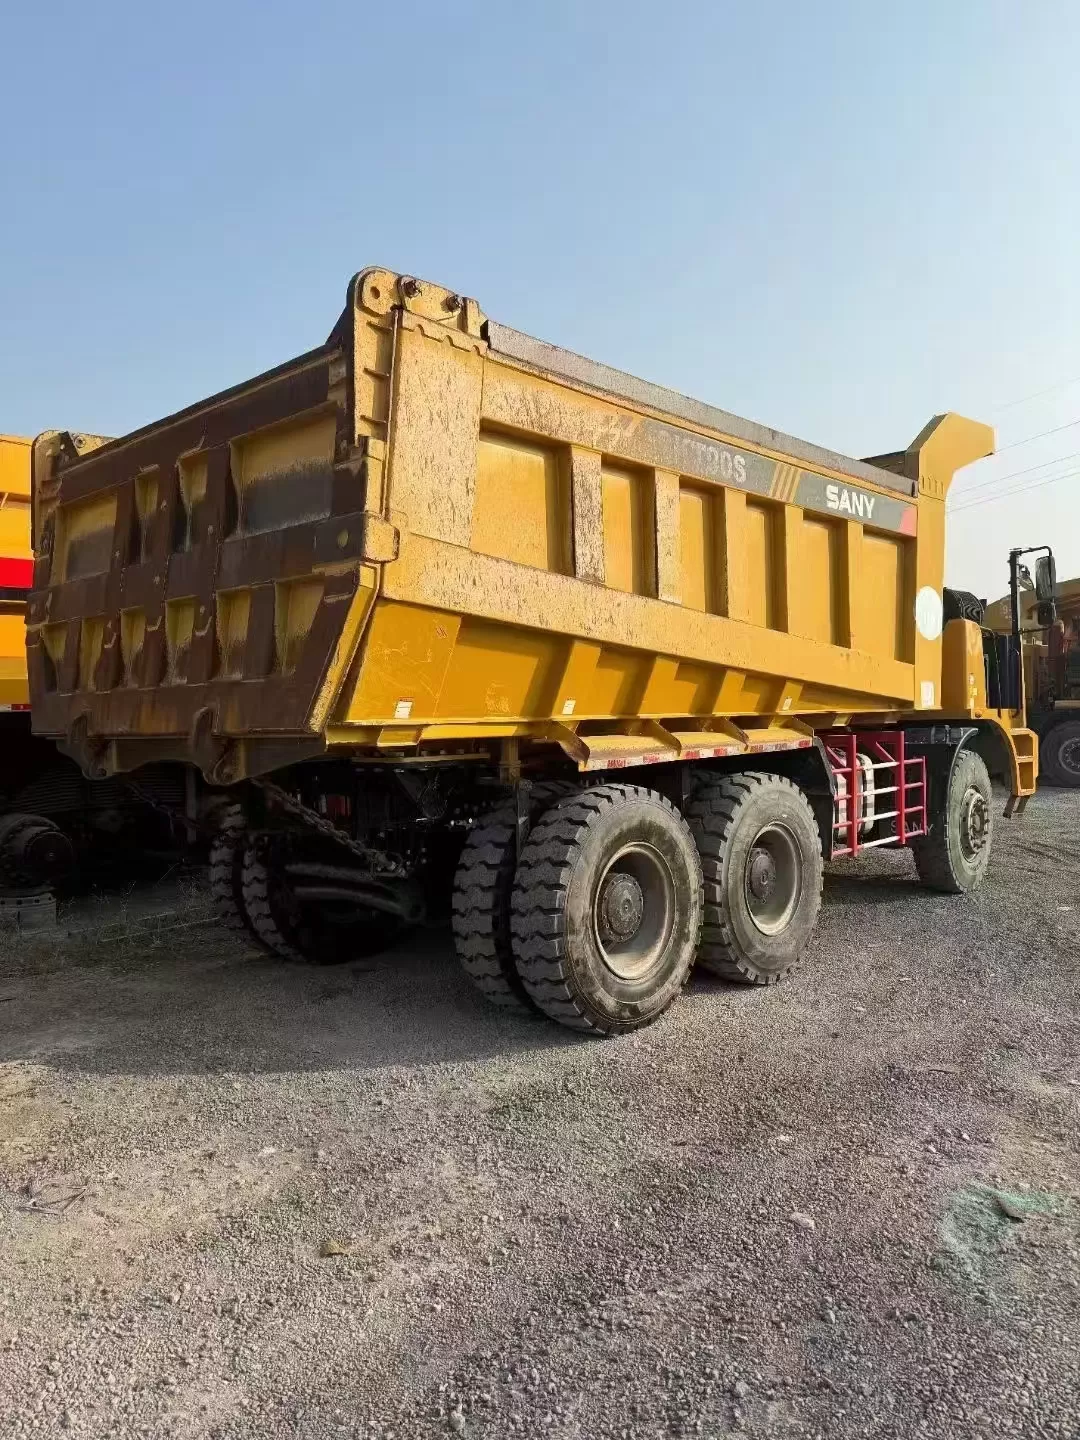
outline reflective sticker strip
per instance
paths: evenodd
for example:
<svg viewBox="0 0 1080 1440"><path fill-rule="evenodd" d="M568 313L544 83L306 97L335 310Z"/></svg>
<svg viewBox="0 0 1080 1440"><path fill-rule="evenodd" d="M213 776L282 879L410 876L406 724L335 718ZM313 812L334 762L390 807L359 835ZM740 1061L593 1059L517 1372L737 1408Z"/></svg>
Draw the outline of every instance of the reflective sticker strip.
<svg viewBox="0 0 1080 1440"><path fill-rule="evenodd" d="M14 703L10 704L0 705L0 712L6 713L13 712L29 712L31 708L30 703Z"/></svg>
<svg viewBox="0 0 1080 1440"><path fill-rule="evenodd" d="M769 495L786 502L790 502L794 497L798 484L800 471L796 465L788 463L778 462L776 468Z"/></svg>
<svg viewBox="0 0 1080 1440"><path fill-rule="evenodd" d="M799 737L788 741L757 742L746 745L728 741L722 744L697 746L683 749L677 752L668 747L633 754L591 758L579 763L579 769L585 771L625 769L645 765L683 760L698 760L722 757L773 752L809 748L813 742L809 737Z"/></svg>

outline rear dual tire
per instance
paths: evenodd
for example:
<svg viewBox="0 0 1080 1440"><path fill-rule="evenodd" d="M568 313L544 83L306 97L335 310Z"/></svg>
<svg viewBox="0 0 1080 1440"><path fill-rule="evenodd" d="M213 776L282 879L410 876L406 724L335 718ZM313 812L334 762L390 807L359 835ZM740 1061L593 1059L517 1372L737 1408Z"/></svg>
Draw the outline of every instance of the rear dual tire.
<svg viewBox="0 0 1080 1440"><path fill-rule="evenodd" d="M511 935L511 904L517 860L518 812L517 802L508 802L479 819L468 835L456 869L451 904L454 945L459 962L472 983L489 1002L500 1009L529 1013L536 1009L517 971ZM571 792L574 786L559 782L546 782L530 787L528 802L530 820L536 820L551 803Z"/></svg>
<svg viewBox="0 0 1080 1440"><path fill-rule="evenodd" d="M329 924L325 907L297 902L286 870L287 848L284 835L254 836L249 830L242 805L230 805L222 812L208 857L211 899L219 919L228 930L242 938L256 941L262 948L279 959L295 963L323 965L342 963L385 950L397 939L404 923L394 915L359 907L351 924Z"/></svg>
<svg viewBox="0 0 1080 1440"><path fill-rule="evenodd" d="M243 868L244 854L248 841L247 823L243 807L233 803L220 812L218 826L210 845L208 860L209 878L212 904L219 920L231 933L244 938L258 938L246 910L243 891Z"/></svg>
<svg viewBox="0 0 1080 1440"><path fill-rule="evenodd" d="M516 971L524 990L536 1008L569 1028L606 1035L635 1030L656 1020L680 993L693 963L701 924L701 867L689 826L668 799L640 786L603 785L567 797L544 814L523 845L513 888L510 926Z"/></svg>
<svg viewBox="0 0 1080 1440"><path fill-rule="evenodd" d="M611 784L571 793L538 817L517 858L517 808L509 805L480 821L463 851L454 896L454 937L461 964L483 994L501 1008L536 1009L569 1027L598 1034L622 1033L649 1024L665 1011L681 989L695 960L725 978L752 985L772 985L791 970L810 937L820 906L823 865L816 819L802 791L784 777L761 773L705 776L684 817L664 796L636 785Z"/></svg>
<svg viewBox="0 0 1080 1440"><path fill-rule="evenodd" d="M823 879L822 847L816 818L803 792L788 778L769 773L743 772L707 777L688 806L688 817L701 860L704 879L704 917L697 961L704 968L730 981L755 986L774 985L791 971L810 940L820 909Z"/></svg>

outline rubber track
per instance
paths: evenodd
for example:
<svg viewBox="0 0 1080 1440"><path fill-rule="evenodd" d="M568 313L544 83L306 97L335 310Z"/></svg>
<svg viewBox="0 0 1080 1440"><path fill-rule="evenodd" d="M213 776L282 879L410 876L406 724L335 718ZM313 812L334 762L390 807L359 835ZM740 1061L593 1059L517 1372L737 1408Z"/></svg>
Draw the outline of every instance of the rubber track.
<svg viewBox="0 0 1080 1440"><path fill-rule="evenodd" d="M241 881L242 860L246 846L246 819L243 807L239 804L231 804L222 811L219 828L210 846L208 860L212 902L216 915L225 927L236 935L250 938L256 934L244 910Z"/></svg>
<svg viewBox="0 0 1080 1440"><path fill-rule="evenodd" d="M513 893L511 924L516 965L525 989L537 1007L564 1026L589 1033L608 1035L620 1027L603 1025L585 1012L566 982L565 947L560 916L564 910L573 866L596 816L631 797L653 801L675 814L679 813L667 798L640 785L607 783L565 797L548 811L533 828L522 851Z"/></svg>
<svg viewBox="0 0 1080 1440"><path fill-rule="evenodd" d="M241 875L243 906L254 934L272 953L285 960L306 963L309 958L292 943L275 919L270 902L269 870L258 856L254 844L249 843L244 851Z"/></svg>
<svg viewBox="0 0 1080 1440"><path fill-rule="evenodd" d="M698 963L711 972L742 984L764 985L773 984L791 972L794 966L766 977L746 967L738 955L724 900L723 866L727 847L739 810L760 788L778 784L792 791L795 798L805 805L805 796L791 780L773 773L746 771L728 775L716 775L705 781L687 805L686 816L698 848L704 878L704 909ZM816 841L820 855L820 836ZM815 820L813 833L818 834Z"/></svg>

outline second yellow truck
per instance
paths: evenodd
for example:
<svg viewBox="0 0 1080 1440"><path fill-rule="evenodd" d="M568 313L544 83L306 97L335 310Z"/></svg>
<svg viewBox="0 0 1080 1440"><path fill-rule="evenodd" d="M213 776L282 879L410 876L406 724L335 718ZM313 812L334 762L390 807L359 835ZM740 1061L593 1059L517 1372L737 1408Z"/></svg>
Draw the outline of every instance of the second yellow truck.
<svg viewBox="0 0 1080 1440"><path fill-rule="evenodd" d="M952 414L933 419L907 450L860 462L823 450L520 334L486 318L476 301L409 276L369 268L349 283L346 306L325 344L263 375L108 444L51 432L34 444L38 558L28 621L34 724L98 776L168 759L196 767L225 801L212 871L221 913L284 957L325 959L379 943L435 905L446 882L460 961L495 1003L535 1007L575 1028L609 1034L649 1023L675 998L695 960L731 979L762 986L782 978L805 948L820 906L823 860L885 845L909 846L926 885L962 893L984 877L993 833L991 772L1018 803L1035 789L1037 758L1019 690L986 671L978 625L943 620L944 501L955 469L993 451L993 431Z"/></svg>

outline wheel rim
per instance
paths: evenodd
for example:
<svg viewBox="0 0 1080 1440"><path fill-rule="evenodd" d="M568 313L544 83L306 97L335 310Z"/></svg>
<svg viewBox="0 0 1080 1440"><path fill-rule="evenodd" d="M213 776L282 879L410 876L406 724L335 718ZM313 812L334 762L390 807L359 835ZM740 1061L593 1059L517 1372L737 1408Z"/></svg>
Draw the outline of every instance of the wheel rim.
<svg viewBox="0 0 1080 1440"><path fill-rule="evenodd" d="M803 871L801 853L793 833L783 824L773 822L759 831L748 851L744 873L744 891L747 908L754 924L762 934L773 936L783 931L791 921L799 902L803 886Z"/></svg>
<svg viewBox="0 0 1080 1440"><path fill-rule="evenodd" d="M642 979L661 959L673 930L675 886L669 868L661 853L648 844L636 843L622 848L608 864L595 891L593 903L593 926L596 942L605 965L619 979L630 981Z"/></svg>
<svg viewBox="0 0 1080 1440"><path fill-rule="evenodd" d="M1075 738L1063 743L1058 753L1058 759L1062 769L1075 776L1080 776L1080 738Z"/></svg>
<svg viewBox="0 0 1080 1440"><path fill-rule="evenodd" d="M970 786L965 792L961 803L960 820L960 842L962 854L968 863L974 863L984 850L989 838L990 811L986 799L981 790Z"/></svg>

